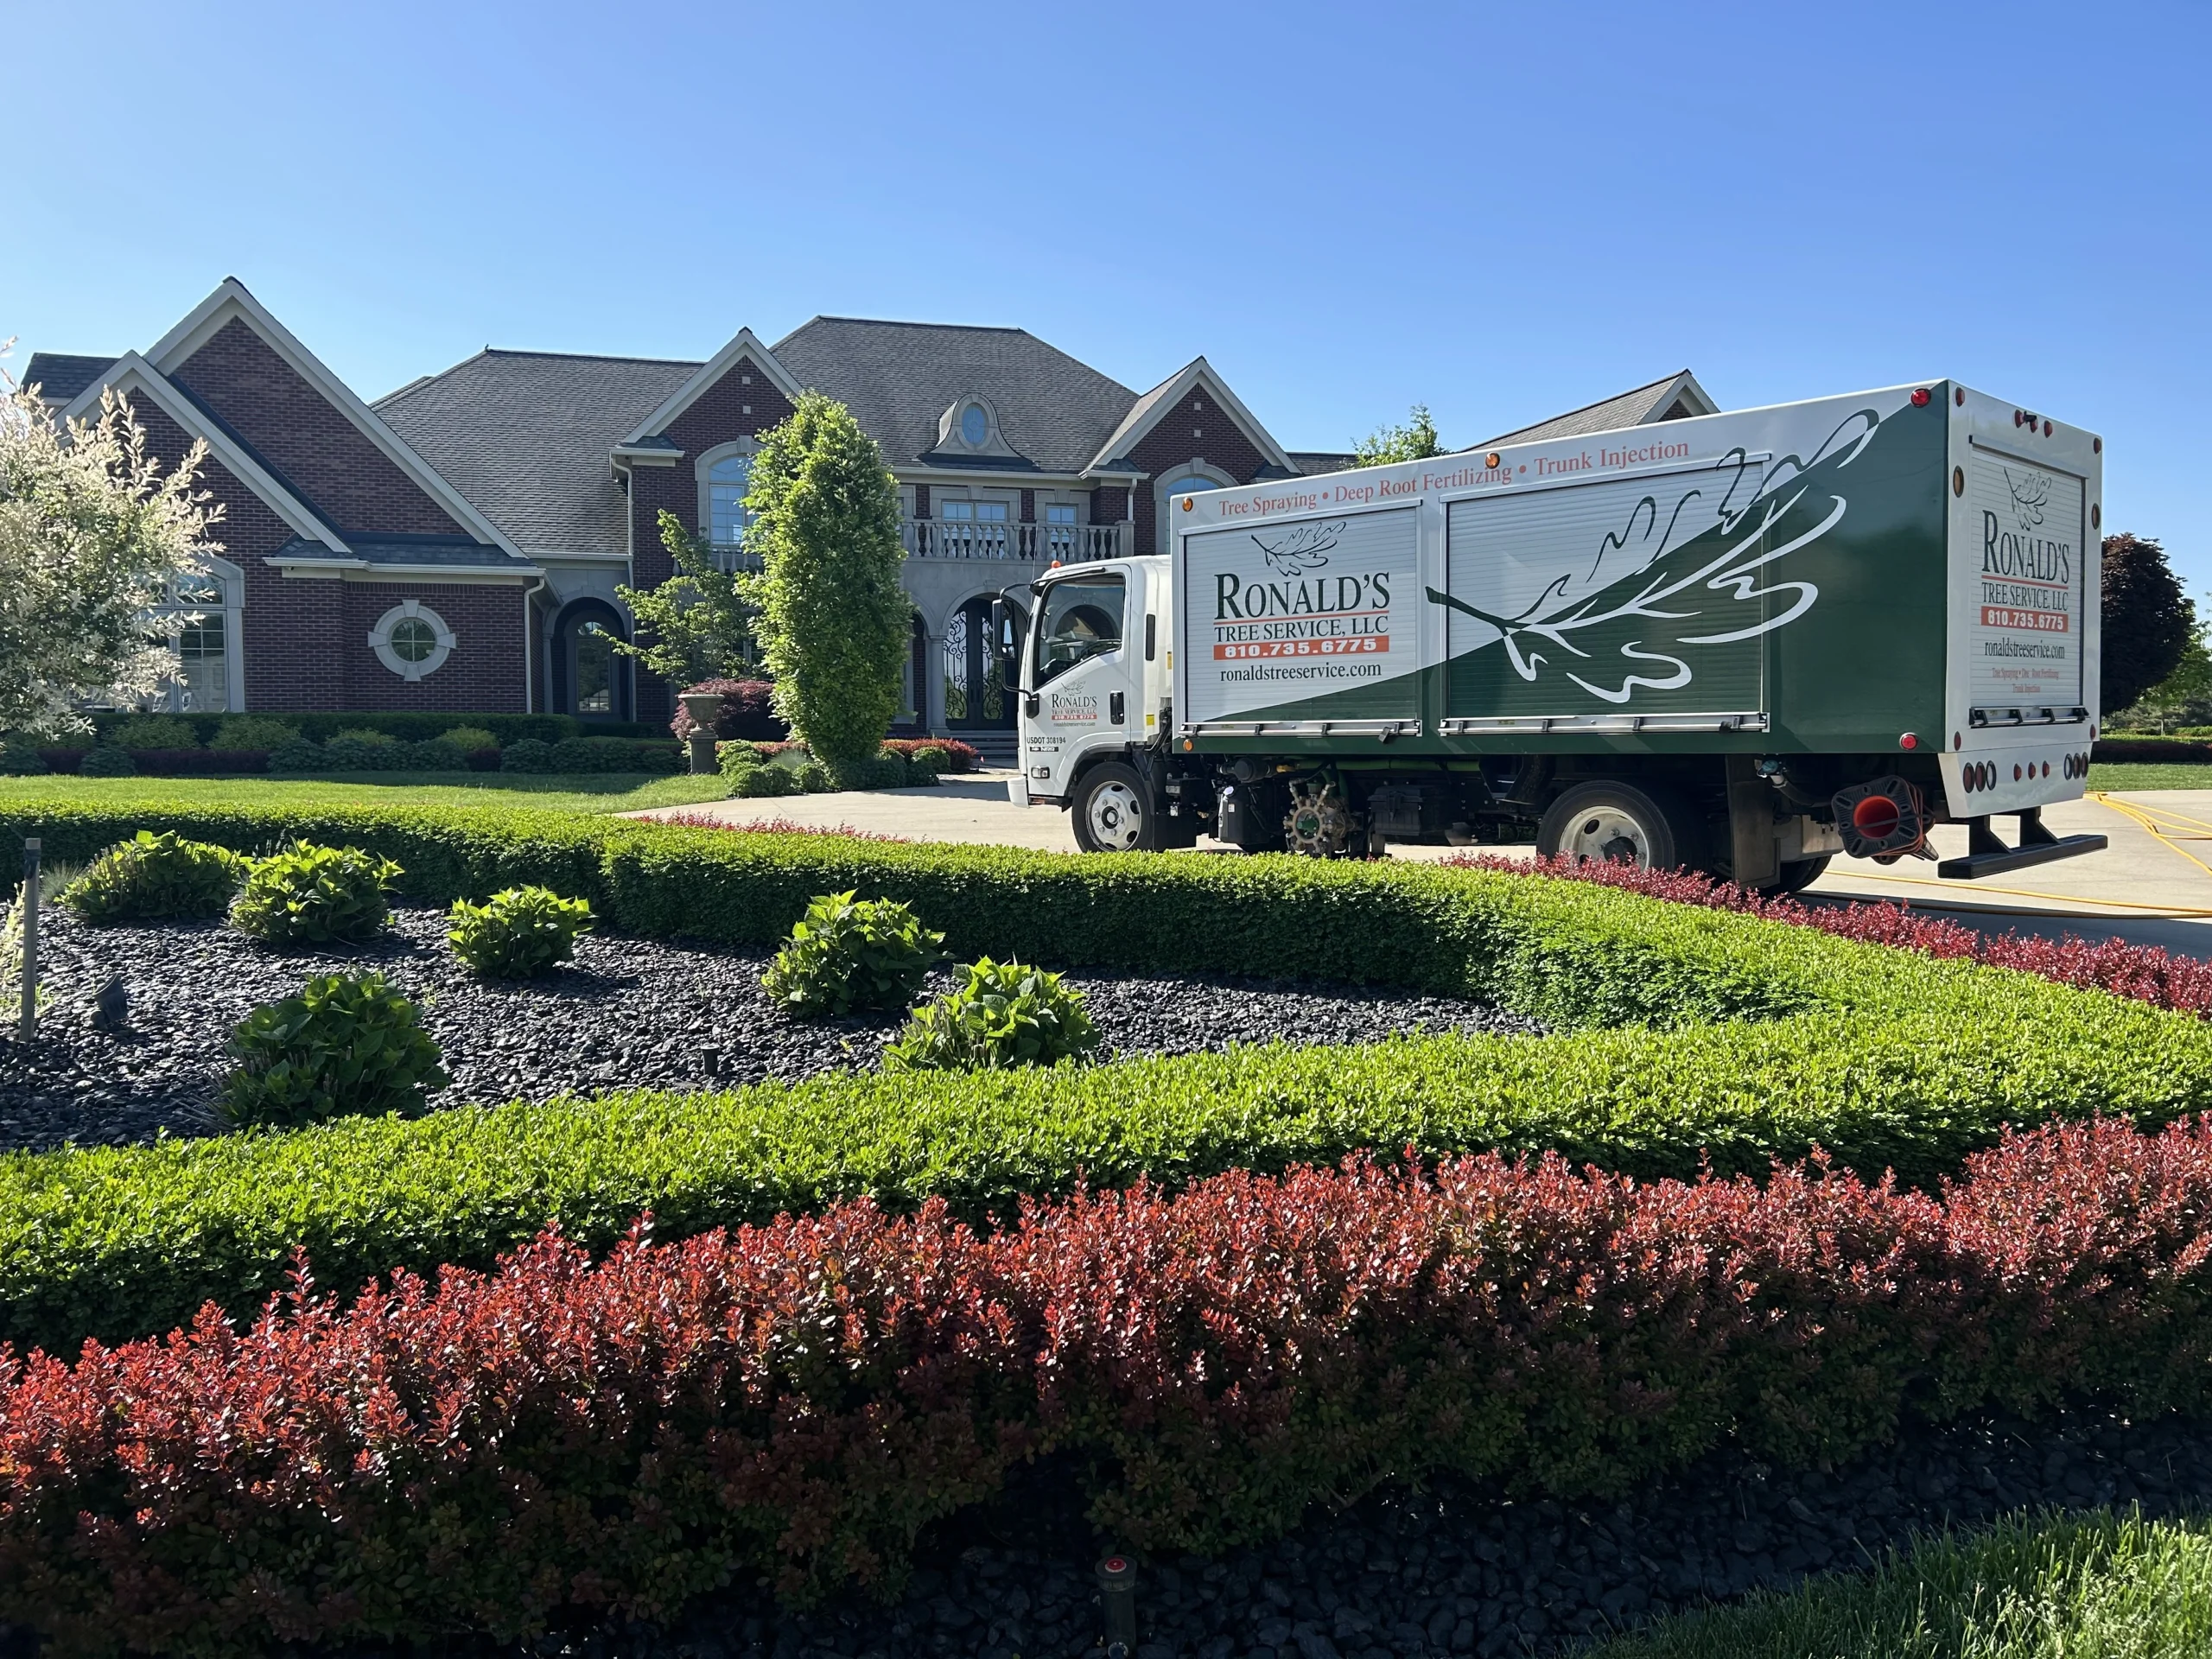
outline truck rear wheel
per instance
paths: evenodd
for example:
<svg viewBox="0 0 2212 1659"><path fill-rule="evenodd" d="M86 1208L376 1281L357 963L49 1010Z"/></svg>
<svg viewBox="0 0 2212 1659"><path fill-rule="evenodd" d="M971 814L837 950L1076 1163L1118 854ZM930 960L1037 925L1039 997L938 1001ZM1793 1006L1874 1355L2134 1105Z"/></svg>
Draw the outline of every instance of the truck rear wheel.
<svg viewBox="0 0 2212 1659"><path fill-rule="evenodd" d="M1618 782L1593 782L1577 785L1563 792L1544 813L1538 830L1537 848L1544 856L1564 855L1577 861L1595 860L1625 862L1661 870L1696 864L1700 857L1700 823L1684 801L1669 791Z"/></svg>
<svg viewBox="0 0 2212 1659"><path fill-rule="evenodd" d="M1080 848L1086 852L1154 851L1161 846L1159 803L1134 769L1119 762L1106 762L1086 772L1078 785L1071 811L1074 832Z"/></svg>

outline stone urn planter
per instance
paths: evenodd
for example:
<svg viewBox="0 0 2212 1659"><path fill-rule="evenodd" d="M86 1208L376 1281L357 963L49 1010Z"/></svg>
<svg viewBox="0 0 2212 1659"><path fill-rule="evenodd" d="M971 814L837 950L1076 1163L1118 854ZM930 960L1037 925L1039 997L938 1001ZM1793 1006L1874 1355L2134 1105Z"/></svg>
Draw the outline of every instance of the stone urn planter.
<svg viewBox="0 0 2212 1659"><path fill-rule="evenodd" d="M689 770L692 775L710 775L718 770L715 733L723 699L721 694L711 692L685 692L678 695L685 713L693 724L693 732L688 741Z"/></svg>

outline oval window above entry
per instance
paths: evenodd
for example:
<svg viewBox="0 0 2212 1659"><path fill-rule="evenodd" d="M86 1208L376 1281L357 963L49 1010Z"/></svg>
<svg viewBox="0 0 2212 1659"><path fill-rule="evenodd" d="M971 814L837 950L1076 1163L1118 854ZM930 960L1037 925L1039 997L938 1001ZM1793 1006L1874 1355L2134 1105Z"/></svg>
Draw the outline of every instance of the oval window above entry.
<svg viewBox="0 0 2212 1659"><path fill-rule="evenodd" d="M988 418L981 404L970 404L963 409L960 419L960 429L963 439L969 446L979 448L985 442L988 431Z"/></svg>

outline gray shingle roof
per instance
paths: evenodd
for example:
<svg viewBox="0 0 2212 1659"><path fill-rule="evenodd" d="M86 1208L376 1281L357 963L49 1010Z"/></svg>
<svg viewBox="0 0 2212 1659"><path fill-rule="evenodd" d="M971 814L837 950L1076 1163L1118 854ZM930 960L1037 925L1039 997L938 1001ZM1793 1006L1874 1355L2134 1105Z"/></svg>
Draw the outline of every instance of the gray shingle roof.
<svg viewBox="0 0 2212 1659"><path fill-rule="evenodd" d="M1635 426L1662 416L1662 398L1670 404L1674 399L1665 396L1688 376L1687 369L1644 385L1525 428L1498 435L1468 448L1479 448L1581 435Z"/></svg>
<svg viewBox="0 0 2212 1659"><path fill-rule="evenodd" d="M1351 452L1311 452L1288 451L1289 458L1301 475L1313 475L1350 469L1358 464L1357 456Z"/></svg>
<svg viewBox="0 0 2212 1659"><path fill-rule="evenodd" d="M777 360L800 383L845 403L894 467L915 461L936 449L941 416L963 394L986 397L998 410L1000 432L1016 454L1046 473L1079 474L1129 410L1136 393L1022 330L817 316L770 347Z"/></svg>
<svg viewBox="0 0 2212 1659"><path fill-rule="evenodd" d="M698 369L697 362L486 350L442 373L414 381L376 403L376 410L399 435L526 552L620 552L625 546L624 499L611 474L612 448Z"/></svg>
<svg viewBox="0 0 2212 1659"><path fill-rule="evenodd" d="M430 567L482 566L527 571L500 548L461 538L421 537L394 538L348 537L346 554L340 554L324 544L295 536L271 556L289 560L321 560L344 563L349 559L362 559L378 565L413 565Z"/></svg>
<svg viewBox="0 0 2212 1659"><path fill-rule="evenodd" d="M113 355L94 356L45 352L32 353L21 379L24 385L38 385L45 399L52 402L68 403L97 381L117 359Z"/></svg>

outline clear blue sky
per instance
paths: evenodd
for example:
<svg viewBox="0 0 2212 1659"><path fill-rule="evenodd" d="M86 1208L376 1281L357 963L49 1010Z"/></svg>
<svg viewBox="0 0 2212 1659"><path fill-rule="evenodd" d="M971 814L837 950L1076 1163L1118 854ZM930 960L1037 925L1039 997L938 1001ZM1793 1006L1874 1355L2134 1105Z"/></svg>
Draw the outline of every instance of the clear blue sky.
<svg viewBox="0 0 2212 1659"><path fill-rule="evenodd" d="M493 345L688 357L707 355L743 324L771 340L816 313L1020 325L1141 389L1203 351L1288 447L1338 447L1422 399L1460 444L1690 365L1726 408L1948 375L2104 433L2107 525L2164 537L2193 589L2212 587L2212 353L2208 340L2212 8L2202 3L1790 6L852 5L207 5L16 4L3 40L12 113L0 327L28 352L145 346L226 273L235 273L365 396Z"/></svg>

